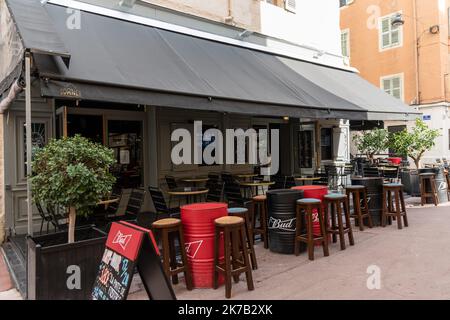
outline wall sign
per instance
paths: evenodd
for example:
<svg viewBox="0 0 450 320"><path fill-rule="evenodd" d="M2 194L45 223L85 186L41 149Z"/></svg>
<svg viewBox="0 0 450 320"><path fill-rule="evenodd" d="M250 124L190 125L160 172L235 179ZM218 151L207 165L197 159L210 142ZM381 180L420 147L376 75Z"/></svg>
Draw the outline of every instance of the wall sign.
<svg viewBox="0 0 450 320"><path fill-rule="evenodd" d="M430 115L423 115L423 120L426 121L430 121L432 118L432 116Z"/></svg>
<svg viewBox="0 0 450 320"><path fill-rule="evenodd" d="M151 231L129 223L121 221L113 223L109 232L104 253L100 264L99 271L92 292L92 300L126 300L128 295L134 273L135 267L137 268L149 298L153 300L175 300L176 298L170 283L165 274L162 268L159 251Z"/></svg>

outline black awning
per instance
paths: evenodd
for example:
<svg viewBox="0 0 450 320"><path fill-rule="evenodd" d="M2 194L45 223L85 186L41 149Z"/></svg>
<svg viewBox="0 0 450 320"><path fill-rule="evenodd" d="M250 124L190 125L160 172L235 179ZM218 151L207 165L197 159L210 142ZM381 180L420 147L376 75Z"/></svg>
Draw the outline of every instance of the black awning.
<svg viewBox="0 0 450 320"><path fill-rule="evenodd" d="M48 4L43 7L71 57L70 67L66 66L60 58L36 54L36 63L41 77L46 80L41 90L44 96L97 100L182 108L209 110L271 116L360 119L368 119L373 110L368 110L367 104L358 104L359 99L353 99L351 94L342 94L342 90L334 89L332 82L322 83L314 81L303 74L302 68L296 68L285 61L307 64L311 68L321 68L350 75L351 79L360 77L342 70L337 70L232 45L200 38L87 12L81 12L81 29L70 29L66 27L67 15L65 7ZM416 112L399 101L388 100L395 121L400 113L402 119L407 119ZM377 106L387 100L384 92L371 88L370 105ZM44 34L33 32L31 38L45 38ZM33 1L29 0L6 0L12 3ZM343 84L351 92L353 83ZM28 23L34 21L30 15Z"/></svg>

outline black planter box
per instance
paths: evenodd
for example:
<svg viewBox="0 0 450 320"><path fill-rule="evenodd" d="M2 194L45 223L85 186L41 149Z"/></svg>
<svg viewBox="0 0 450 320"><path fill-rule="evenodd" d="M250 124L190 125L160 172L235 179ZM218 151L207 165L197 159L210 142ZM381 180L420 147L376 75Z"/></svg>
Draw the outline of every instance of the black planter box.
<svg viewBox="0 0 450 320"><path fill-rule="evenodd" d="M92 288L97 275L98 269L104 250L106 239L106 234L102 231L92 226L77 228L75 232L75 243L67 244L68 238L67 232L60 232L46 235L27 238L28 250L28 291L27 296L29 300L86 300L90 299ZM68 280L74 273L69 266L75 266L79 267L80 281L80 289L75 288L69 289L68 284Z"/></svg>

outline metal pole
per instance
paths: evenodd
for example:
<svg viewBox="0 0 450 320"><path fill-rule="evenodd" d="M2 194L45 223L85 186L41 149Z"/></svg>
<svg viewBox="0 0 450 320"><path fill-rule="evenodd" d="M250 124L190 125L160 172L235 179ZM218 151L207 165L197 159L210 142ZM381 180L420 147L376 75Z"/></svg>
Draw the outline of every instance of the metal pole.
<svg viewBox="0 0 450 320"><path fill-rule="evenodd" d="M32 201L31 181L30 179L32 167L31 165L32 159L32 144L31 111L31 55L28 51L25 56L25 78L26 82L25 95L26 122L26 148L27 178L27 206L28 228L28 235L33 236L33 224Z"/></svg>

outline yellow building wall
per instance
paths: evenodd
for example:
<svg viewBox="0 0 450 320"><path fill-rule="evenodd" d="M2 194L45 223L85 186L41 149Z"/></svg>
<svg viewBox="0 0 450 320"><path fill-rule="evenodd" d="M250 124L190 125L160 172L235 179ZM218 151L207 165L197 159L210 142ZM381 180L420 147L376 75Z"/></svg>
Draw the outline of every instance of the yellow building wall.
<svg viewBox="0 0 450 320"><path fill-rule="evenodd" d="M446 100L448 96L447 76L449 59L448 38L448 26L447 9L449 5L449 0L356 0L351 4L341 9L341 30L350 29L350 64L361 72L361 76L380 88L380 77L404 73L404 101L409 104L417 104L420 97L420 104L436 103ZM378 24L379 18L400 11L404 15L403 38L403 43L401 47L384 50L380 49ZM439 25L440 29L439 34L431 34L428 29L434 25ZM419 54L417 54L416 42L419 46Z"/></svg>

